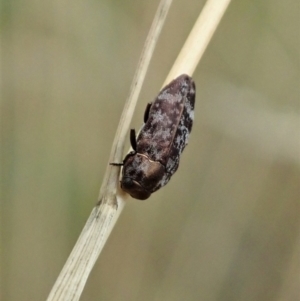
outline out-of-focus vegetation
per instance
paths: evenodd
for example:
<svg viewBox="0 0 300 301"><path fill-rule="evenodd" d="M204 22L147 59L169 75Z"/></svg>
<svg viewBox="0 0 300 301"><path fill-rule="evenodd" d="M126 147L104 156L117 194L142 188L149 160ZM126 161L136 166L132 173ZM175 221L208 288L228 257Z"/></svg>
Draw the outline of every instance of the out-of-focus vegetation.
<svg viewBox="0 0 300 301"><path fill-rule="evenodd" d="M299 39L299 4L296 0L278 1L259 1L244 0L232 2L193 77L197 85L196 118L190 142L182 157L179 169L168 185L144 202L130 199L88 281L81 300L148 301L170 300L241 301L293 301L299 299L299 257L300 247L299 230L300 130ZM77 1L7 1L1 1L1 219L1 301L45 300L96 201L116 128L141 50L159 1ZM152 62L132 126L140 128L145 104L154 98L203 5L204 1L174 1Z"/></svg>

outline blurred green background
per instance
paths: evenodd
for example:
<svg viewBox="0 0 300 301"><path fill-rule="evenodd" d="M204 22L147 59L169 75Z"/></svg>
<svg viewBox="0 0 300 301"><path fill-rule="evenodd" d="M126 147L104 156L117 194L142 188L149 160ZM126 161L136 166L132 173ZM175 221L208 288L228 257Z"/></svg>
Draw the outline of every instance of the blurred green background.
<svg viewBox="0 0 300 301"><path fill-rule="evenodd" d="M270 0L264 1L243 0L232 2L194 75L197 88L195 121L189 145L183 153L179 169L168 185L143 202L130 199L87 283L81 300L148 301L170 300L241 301L292 301L299 300L300 240L299 230L300 162L300 121L299 48L300 8L298 0ZM50 1L2 1L1 7L1 301L45 300L97 199L116 128L143 45L159 1L58 0ZM136 128L140 127L145 106L158 92L204 3L198 0L183 1L175 0L172 6L153 58L132 124Z"/></svg>

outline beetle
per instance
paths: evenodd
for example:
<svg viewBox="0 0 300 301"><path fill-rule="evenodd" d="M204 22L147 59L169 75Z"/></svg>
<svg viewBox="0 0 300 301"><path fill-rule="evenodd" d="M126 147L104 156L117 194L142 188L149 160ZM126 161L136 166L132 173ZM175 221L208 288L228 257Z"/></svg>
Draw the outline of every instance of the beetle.
<svg viewBox="0 0 300 301"><path fill-rule="evenodd" d="M121 188L128 193L134 198L141 200L145 200L154 192L168 183L168 182L177 169L179 164L181 154L188 142L189 135L191 131L194 118L195 92L195 84L191 77L185 74L182 74L171 82L161 90L155 100L146 107L144 118L144 124L140 132L137 137L133 128L130 132L130 140L133 151L128 153L121 164L113 164L116 165L123 165L121 184Z"/></svg>

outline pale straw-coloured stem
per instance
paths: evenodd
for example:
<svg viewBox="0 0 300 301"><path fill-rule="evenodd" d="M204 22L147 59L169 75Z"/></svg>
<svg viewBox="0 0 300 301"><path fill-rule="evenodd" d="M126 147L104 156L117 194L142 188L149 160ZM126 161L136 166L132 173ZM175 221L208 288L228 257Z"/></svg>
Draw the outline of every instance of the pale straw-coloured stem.
<svg viewBox="0 0 300 301"><path fill-rule="evenodd" d="M74 301L79 300L87 279L113 228L125 204L126 194L119 189L119 176L120 168L115 166L108 165L100 191L97 205L93 209L69 257L55 283L48 297L47 301ZM192 75L201 57L224 13L231 0L208 0L193 29L166 80L165 85L180 74L184 73ZM145 45L139 64L138 68L131 87L130 94L126 102L112 147L109 162L121 162L123 156L124 144L137 100L155 45L165 19L171 0L162 0L160 4L147 39Z"/></svg>
<svg viewBox="0 0 300 301"><path fill-rule="evenodd" d="M126 194L118 189L120 167L114 166L108 164L105 175L101 186L97 204L93 209L69 257L55 283L48 297L47 301L75 301L79 299L83 290L88 277L112 230L125 204L125 200ZM122 162L125 138L129 128L140 90L156 44L159 36L172 0L161 0L147 38L144 47L131 87L129 96L126 101L114 140L110 156L108 163Z"/></svg>
<svg viewBox="0 0 300 301"><path fill-rule="evenodd" d="M204 52L224 14L231 0L208 0L202 10L195 24L170 71L163 85L164 86L166 85L178 76L184 73L192 76Z"/></svg>

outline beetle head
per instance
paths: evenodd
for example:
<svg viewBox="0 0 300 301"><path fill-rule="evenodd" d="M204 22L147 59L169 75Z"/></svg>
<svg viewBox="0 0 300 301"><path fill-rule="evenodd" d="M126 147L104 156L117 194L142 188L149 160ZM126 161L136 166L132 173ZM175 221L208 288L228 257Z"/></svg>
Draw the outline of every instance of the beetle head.
<svg viewBox="0 0 300 301"><path fill-rule="evenodd" d="M159 188L158 186L165 172L165 167L159 162L150 160L146 155L138 153L131 153L125 158L124 162L122 178L121 183L121 187L125 192L129 193L132 197L140 200L144 200L148 198L155 190Z"/></svg>

